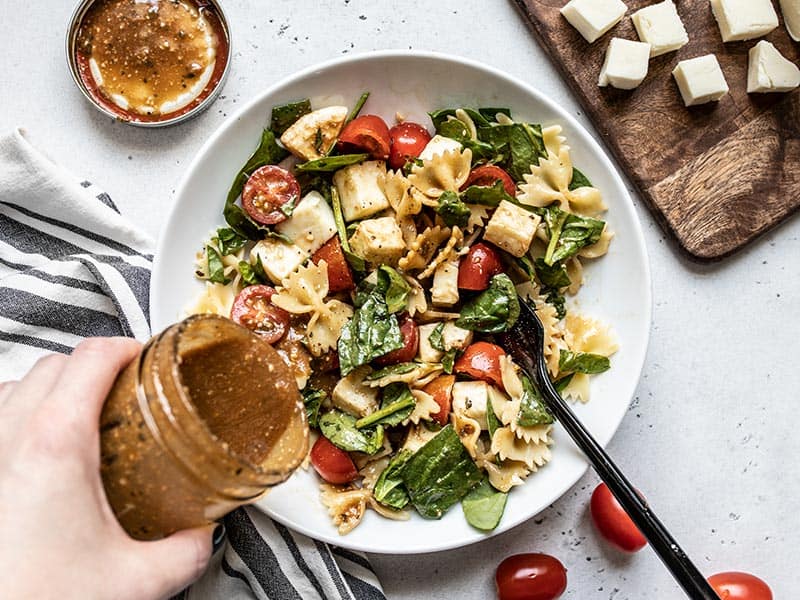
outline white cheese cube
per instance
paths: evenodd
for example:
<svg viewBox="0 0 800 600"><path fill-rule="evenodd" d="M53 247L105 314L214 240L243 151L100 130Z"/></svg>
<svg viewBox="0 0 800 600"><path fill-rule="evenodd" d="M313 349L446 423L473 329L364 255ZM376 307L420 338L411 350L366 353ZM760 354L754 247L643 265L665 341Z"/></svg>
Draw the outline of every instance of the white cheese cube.
<svg viewBox="0 0 800 600"><path fill-rule="evenodd" d="M574 28L591 44L608 31L621 20L628 9L622 0L571 0L561 9L561 13Z"/></svg>
<svg viewBox="0 0 800 600"><path fill-rule="evenodd" d="M369 368L358 368L338 381L332 393L332 402L334 406L356 417L364 417L378 409L378 389L367 386L363 382L369 372Z"/></svg>
<svg viewBox="0 0 800 600"><path fill-rule="evenodd" d="M436 363L440 361L444 353L434 348L430 342L430 337L434 330L442 324L441 322L436 322L418 326L419 342L419 348L418 353L419 359L423 362Z"/></svg>
<svg viewBox="0 0 800 600"><path fill-rule="evenodd" d="M783 56L774 45L769 42L762 40L749 50L749 64L747 93L785 92L800 87L800 69L792 62Z"/></svg>
<svg viewBox="0 0 800 600"><path fill-rule="evenodd" d="M472 342L473 336L473 332L459 327L452 320L445 323L442 334L442 344L446 351L457 349L461 350L465 348Z"/></svg>
<svg viewBox="0 0 800 600"><path fill-rule="evenodd" d="M331 106L314 111L301 117L281 135L280 140L285 147L294 155L307 161L320 158L326 154L336 140L348 114L347 106Z"/></svg>
<svg viewBox="0 0 800 600"><path fill-rule="evenodd" d="M310 255L314 253L336 234L336 228L333 211L320 193L312 191L302 198L298 203L291 217L275 226L275 230L292 240L294 244Z"/></svg>
<svg viewBox="0 0 800 600"><path fill-rule="evenodd" d="M632 19L640 40L651 45L650 57L654 57L677 50L687 44L689 40L688 35L675 6L673 0L663 0L665 1L641 9L632 15Z"/></svg>
<svg viewBox="0 0 800 600"><path fill-rule="evenodd" d="M333 180L341 200L343 215L346 221L351 221L363 219L373 215L389 207L389 202L383 192L379 183L386 176L386 167L384 161L366 161L361 163L342 168L334 174Z"/></svg>
<svg viewBox="0 0 800 600"><path fill-rule="evenodd" d="M288 244L278 238L268 238L257 242L252 251L260 260L266 274L273 283L280 284L282 280L299 267L309 255L306 251L294 244Z"/></svg>
<svg viewBox="0 0 800 600"><path fill-rule="evenodd" d="M738 41L751 39L765 35L777 27L779 23L777 15L771 0L710 0L712 11L718 23L722 37L724 42Z"/></svg>
<svg viewBox="0 0 800 600"><path fill-rule="evenodd" d="M468 381L466 382L457 382L453 385L452 402L452 410L456 413L465 415L476 420L479 424L482 430L488 429L488 425L486 412L487 408L488 388L488 384L483 381Z"/></svg>
<svg viewBox="0 0 800 600"><path fill-rule="evenodd" d="M430 140L419 156L420 159L429 160L436 155L441 155L446 152L455 150L459 151L463 148L461 143L451 138L443 136L437 134Z"/></svg>
<svg viewBox="0 0 800 600"><path fill-rule="evenodd" d="M701 57L680 61L672 72L686 106L691 106L718 100L728 93L729 89L726 81L716 57L713 53Z"/></svg>
<svg viewBox="0 0 800 600"><path fill-rule="evenodd" d="M605 87L609 85L619 89L629 90L637 87L646 77L648 70L651 47L649 43L637 42L620 38L612 38L607 49L604 63L602 67L598 82L598 86Z"/></svg>
<svg viewBox="0 0 800 600"><path fill-rule="evenodd" d="M458 283L459 259L446 261L437 267L434 273L433 282L431 290L431 297L433 304L441 306L451 306L459 302Z"/></svg>
<svg viewBox="0 0 800 600"><path fill-rule="evenodd" d="M364 259L372 265L395 264L404 253L406 248L401 229L394 217L383 217L374 219L369 219L359 222L353 235L350 239L351 250L356 254Z"/></svg>
<svg viewBox="0 0 800 600"><path fill-rule="evenodd" d="M780 0L780 5L787 31L792 39L795 41L800 41L800 0Z"/></svg>
<svg viewBox="0 0 800 600"><path fill-rule="evenodd" d="M504 199L498 206L485 228L484 239L517 257L523 256L528 250L535 234L541 218L537 215Z"/></svg>

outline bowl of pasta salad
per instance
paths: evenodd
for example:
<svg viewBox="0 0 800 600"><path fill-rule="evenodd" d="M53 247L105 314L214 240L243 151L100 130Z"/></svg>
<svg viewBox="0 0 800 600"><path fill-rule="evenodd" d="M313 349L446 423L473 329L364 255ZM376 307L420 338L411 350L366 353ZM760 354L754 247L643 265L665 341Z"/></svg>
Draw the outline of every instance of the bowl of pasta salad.
<svg viewBox="0 0 800 600"><path fill-rule="evenodd" d="M547 331L546 355L551 379L600 442L607 444L626 412L644 362L650 326L650 275L640 225L624 183L599 145L568 113L527 84L484 65L445 55L410 52L380 52L338 60L298 73L260 94L233 116L208 140L187 170L159 242L152 279L151 310L154 331L192 313L219 313L265 337L292 369L304 399L314 442L304 467L257 502L258 507L292 529L344 547L382 553L428 552L466 545L526 521L560 497L586 470L585 460L543 406L536 385L499 346L494 336L514 326L521 301L533 304Z"/></svg>

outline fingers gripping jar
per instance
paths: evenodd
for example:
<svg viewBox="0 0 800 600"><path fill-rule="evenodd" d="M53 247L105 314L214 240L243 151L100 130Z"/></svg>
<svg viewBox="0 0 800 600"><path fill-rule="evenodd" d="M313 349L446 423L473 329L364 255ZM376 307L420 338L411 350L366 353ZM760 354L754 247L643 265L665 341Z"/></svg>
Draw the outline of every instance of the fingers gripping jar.
<svg viewBox="0 0 800 600"><path fill-rule="evenodd" d="M108 397L101 416L101 474L109 502L123 528L135 539L156 539L182 529L208 524L240 505L253 502L270 487L287 479L308 453L308 431L303 403L291 372L272 347L255 334L225 318L212 315L196 315L176 324L150 340L136 359L121 373Z"/></svg>

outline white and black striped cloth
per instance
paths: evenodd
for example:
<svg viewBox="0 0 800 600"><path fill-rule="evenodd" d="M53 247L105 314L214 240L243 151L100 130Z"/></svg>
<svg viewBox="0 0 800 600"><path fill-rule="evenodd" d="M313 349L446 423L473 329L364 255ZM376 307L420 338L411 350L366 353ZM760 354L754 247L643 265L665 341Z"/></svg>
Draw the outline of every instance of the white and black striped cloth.
<svg viewBox="0 0 800 600"><path fill-rule="evenodd" d="M39 154L18 131L0 139L0 381L21 378L41 355L50 352L68 353L86 336L130 336L144 341L150 336L148 298L153 241L130 225L119 213L109 196L87 182L80 182ZM368 559L362 554L330 546L291 531L253 508L236 510L224 519L227 538L224 548L217 551L205 576L180 596L192 600L208 598L290 600L386 600Z"/></svg>

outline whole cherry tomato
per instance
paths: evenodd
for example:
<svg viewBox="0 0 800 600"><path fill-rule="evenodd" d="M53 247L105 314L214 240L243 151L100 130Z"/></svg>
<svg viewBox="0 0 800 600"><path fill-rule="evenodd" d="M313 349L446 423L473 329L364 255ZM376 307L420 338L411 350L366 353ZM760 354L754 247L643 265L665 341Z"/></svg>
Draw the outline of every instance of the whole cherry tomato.
<svg viewBox="0 0 800 600"><path fill-rule="evenodd" d="M400 330L403 340L403 346L380 357L376 358L373 362L377 365L382 367L400 363L413 361L417 354L419 346L419 337L418 328L416 324L408 314L404 313L403 315L398 316Z"/></svg>
<svg viewBox="0 0 800 600"><path fill-rule="evenodd" d="M498 593L498 600L554 600L560 597L566 589L567 583L567 573L565 568L559 560L547 554L530 553L509 556L498 566L495 577Z"/></svg>
<svg viewBox="0 0 800 600"><path fill-rule="evenodd" d="M515 182L507 172L501 168L494 165L483 165L472 170L462 188L463 189L470 186L493 186L498 179L503 183L504 190L511 196L515 196L516 190Z"/></svg>
<svg viewBox="0 0 800 600"><path fill-rule="evenodd" d="M461 289L476 291L482 291L488 288L492 277L503 272L503 265L499 253L493 247L483 243L477 243L470 247L468 253L460 260L457 285Z"/></svg>
<svg viewBox="0 0 800 600"><path fill-rule="evenodd" d="M354 462L347 452L337 447L325 437L320 435L312 448L310 455L311 463L320 476L329 483L341 485L354 480L358 475Z"/></svg>
<svg viewBox="0 0 800 600"><path fill-rule="evenodd" d="M285 205L299 201L301 192L300 187L294 176L283 168L273 165L267 165L261 167L252 173L245 184L242 193L242 205L244 209L251 218L261 224L270 225L279 223L287 219L287 214L281 209Z"/></svg>
<svg viewBox="0 0 800 600"><path fill-rule="evenodd" d="M312 263L317 264L322 260L326 261L329 285L329 292L333 293L341 291L351 291L355 286L351 269L346 259L340 242L338 236L335 236L312 255Z"/></svg>
<svg viewBox="0 0 800 600"><path fill-rule="evenodd" d="M408 160L417 158L431 139L430 135L424 127L416 123L407 121L394 126L390 129L389 134L391 142L391 150L388 163L390 168L396 170L402 168Z"/></svg>
<svg viewBox="0 0 800 600"><path fill-rule="evenodd" d="M756 576L742 572L726 572L717 574L708 578L709 583L719 596L721 600L773 600L773 595L771 590L765 582Z"/></svg>
<svg viewBox="0 0 800 600"><path fill-rule="evenodd" d="M470 377L492 383L502 388L503 387L500 363L500 357L506 354L500 346L482 341L469 345L464 352L455 362L454 369L456 373L468 375Z"/></svg>
<svg viewBox="0 0 800 600"><path fill-rule="evenodd" d="M245 288L237 295L232 305L230 318L237 323L263 336L268 343L273 344L277 342L285 335L290 323L290 314L271 303L271 298L275 291L271 286L263 285L253 285Z"/></svg>
<svg viewBox="0 0 800 600"><path fill-rule="evenodd" d="M602 482L594 491L591 498L590 508L592 519L598 531L604 539L617 548L625 552L632 553L637 552L647 545L647 541L606 485Z"/></svg>
<svg viewBox="0 0 800 600"><path fill-rule="evenodd" d="M440 407L440 411L430 416L443 426L448 423L452 397L452 392L455 381L455 376L451 375L441 375L430 382L421 389L426 393L430 394Z"/></svg>
<svg viewBox="0 0 800 600"><path fill-rule="evenodd" d="M390 143L389 128L383 119L375 115L363 115L354 119L343 128L338 139L338 147L341 152L361 151L369 153L372 159L385 160L389 159Z"/></svg>

